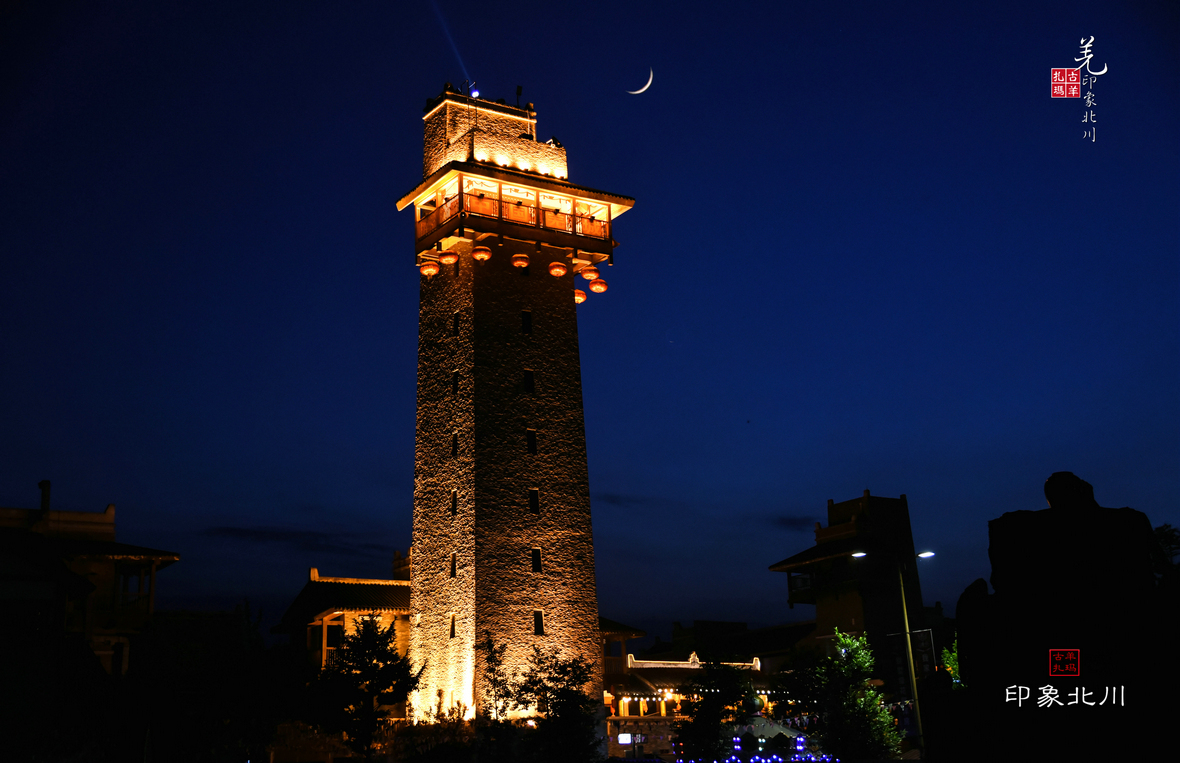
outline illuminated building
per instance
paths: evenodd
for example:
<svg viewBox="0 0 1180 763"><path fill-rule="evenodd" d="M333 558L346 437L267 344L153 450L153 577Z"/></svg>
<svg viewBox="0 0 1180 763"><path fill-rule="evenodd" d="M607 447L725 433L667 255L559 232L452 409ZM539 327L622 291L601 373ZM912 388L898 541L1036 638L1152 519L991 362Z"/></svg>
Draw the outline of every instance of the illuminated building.
<svg viewBox="0 0 1180 763"><path fill-rule="evenodd" d="M271 633L288 633L292 638L292 643L305 645L308 663L322 669L331 658L332 651L339 646L343 637L356 633L358 619L374 614L381 628L394 627L395 645L399 654L407 654L410 613L410 591L408 579L370 579L320 576L317 568L312 567L307 583L286 611L280 623L271 629Z"/></svg>
<svg viewBox="0 0 1180 763"><path fill-rule="evenodd" d="M398 202L398 210L413 207L415 219L415 265L421 275L411 601L410 656L426 669L411 703L416 718L433 709L461 707L468 718L483 704L481 658L475 644L487 636L507 646L508 669L521 669L535 644L566 658L584 656L601 675L602 647L598 621L574 282L584 268L611 264L614 222L635 200L569 183L565 148L555 139L538 142L533 106L518 107L459 94L448 87L425 108L424 181ZM457 262L443 264L445 252L458 254ZM598 292L589 303L610 298Z"/></svg>

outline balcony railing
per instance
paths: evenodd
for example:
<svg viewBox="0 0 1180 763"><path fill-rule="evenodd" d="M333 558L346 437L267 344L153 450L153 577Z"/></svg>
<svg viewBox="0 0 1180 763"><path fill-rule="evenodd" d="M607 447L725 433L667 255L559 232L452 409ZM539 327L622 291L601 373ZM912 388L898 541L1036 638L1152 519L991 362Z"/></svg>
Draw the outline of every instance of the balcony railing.
<svg viewBox="0 0 1180 763"><path fill-rule="evenodd" d="M460 212L460 196L454 196L447 200L438 208L416 222L416 238L420 239L428 235Z"/></svg>
<svg viewBox="0 0 1180 763"><path fill-rule="evenodd" d="M497 220L602 240L610 241L610 230L609 221L550 209L541 209L539 216L537 207L528 203L499 200L493 195L476 195L460 193L448 199L439 207L416 221L416 238L420 240L437 230L462 211L474 217Z"/></svg>

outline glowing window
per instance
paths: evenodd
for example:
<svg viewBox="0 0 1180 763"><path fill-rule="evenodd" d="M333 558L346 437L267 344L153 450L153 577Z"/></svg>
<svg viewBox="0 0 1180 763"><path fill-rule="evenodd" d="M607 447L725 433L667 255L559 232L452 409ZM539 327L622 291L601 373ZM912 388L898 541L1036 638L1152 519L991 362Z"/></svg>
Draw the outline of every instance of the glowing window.
<svg viewBox="0 0 1180 763"><path fill-rule="evenodd" d="M527 188L504 184L502 187L502 197L505 205L513 204L523 206L535 206L537 198L536 192Z"/></svg>
<svg viewBox="0 0 1180 763"><path fill-rule="evenodd" d="M463 184L464 195L485 196L495 198L498 194L498 183L473 177L465 176Z"/></svg>
<svg viewBox="0 0 1180 763"><path fill-rule="evenodd" d="M600 220L606 220L606 209L605 205L583 200L578 200L575 205L575 212L578 216L594 218Z"/></svg>
<svg viewBox="0 0 1180 763"><path fill-rule="evenodd" d="M573 203L571 198L559 196L546 193L540 193L540 206L545 210L558 213L569 214L572 212Z"/></svg>

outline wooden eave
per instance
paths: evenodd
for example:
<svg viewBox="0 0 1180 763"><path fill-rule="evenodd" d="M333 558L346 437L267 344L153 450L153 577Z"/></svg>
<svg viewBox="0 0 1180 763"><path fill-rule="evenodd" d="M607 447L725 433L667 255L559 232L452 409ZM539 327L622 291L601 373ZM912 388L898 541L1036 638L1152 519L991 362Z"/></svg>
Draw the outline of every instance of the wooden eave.
<svg viewBox="0 0 1180 763"><path fill-rule="evenodd" d="M636 199L574 184L557 178L501 167L491 163L455 160L444 165L398 201L396 207L398 211L431 195L441 186L445 185L460 174L469 174L537 189L602 202L610 205L611 220L634 206Z"/></svg>

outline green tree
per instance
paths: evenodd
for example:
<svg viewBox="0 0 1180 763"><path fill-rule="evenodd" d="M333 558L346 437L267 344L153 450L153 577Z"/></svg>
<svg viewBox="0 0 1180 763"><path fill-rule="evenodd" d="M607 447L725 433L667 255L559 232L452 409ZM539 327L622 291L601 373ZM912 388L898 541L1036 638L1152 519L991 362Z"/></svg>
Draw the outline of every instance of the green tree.
<svg viewBox="0 0 1180 763"><path fill-rule="evenodd" d="M899 752L901 739L878 691L870 685L874 660L866 638L840 634L837 629L835 636L836 654L824 660L819 667L820 700L823 722L820 733L820 740L825 752L840 759L876 759L892 757Z"/></svg>
<svg viewBox="0 0 1180 763"><path fill-rule="evenodd" d="M958 690L966 689L966 685L961 680L959 672L958 655L957 638L953 641L951 649L942 648L941 657L943 665L951 678L953 689Z"/></svg>
<svg viewBox="0 0 1180 763"><path fill-rule="evenodd" d="M513 685L513 706L522 710L534 708L545 715L535 720L536 732L524 745L538 762L558 760L574 763L592 763L601 759L596 713L598 705L586 692L593 677L592 666L580 656L561 660L555 652L544 652L535 644L525 671Z"/></svg>
<svg viewBox="0 0 1180 763"><path fill-rule="evenodd" d="M712 761L721 759L729 748L733 728L742 723L754 712L756 695L753 690L748 671L720 663L704 663L692 681L678 688L678 692L687 699L681 701L681 706L689 719L675 723L676 741L682 746L685 757L689 760Z"/></svg>
<svg viewBox="0 0 1180 763"><path fill-rule="evenodd" d="M316 720L329 731L345 732L349 748L368 759L375 753L375 741L383 729L389 725L390 710L387 706L402 703L417 686L422 671L414 672L408 660L396 651L393 623L381 629L376 612L357 618L355 632L344 637L328 663L310 686L313 701L318 710Z"/></svg>

